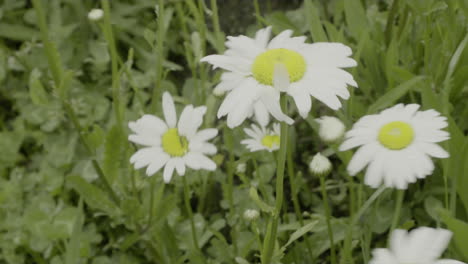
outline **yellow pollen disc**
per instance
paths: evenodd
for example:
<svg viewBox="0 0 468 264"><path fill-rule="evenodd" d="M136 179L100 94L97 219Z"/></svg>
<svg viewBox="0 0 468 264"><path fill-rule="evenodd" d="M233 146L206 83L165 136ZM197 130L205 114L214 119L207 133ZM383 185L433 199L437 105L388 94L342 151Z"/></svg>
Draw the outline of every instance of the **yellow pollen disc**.
<svg viewBox="0 0 468 264"><path fill-rule="evenodd" d="M277 135L267 135L263 137L261 141L262 145L264 145L266 147L271 149L274 145L279 146L280 144L280 137Z"/></svg>
<svg viewBox="0 0 468 264"><path fill-rule="evenodd" d="M414 132L412 127L407 123L399 121L394 121L383 126L380 130L378 135L378 139L382 145L389 149L396 150L402 149L408 146L413 140L414 136Z"/></svg>
<svg viewBox="0 0 468 264"><path fill-rule="evenodd" d="M171 128L166 131L162 137L162 147L165 152L172 156L182 156L187 152L188 148L188 143L187 139L183 136L180 136L178 132L177 128Z"/></svg>
<svg viewBox="0 0 468 264"><path fill-rule="evenodd" d="M286 68L288 72L290 81L291 83L301 80L306 70L306 63L302 55L294 51L286 49L281 48L279 49L272 49L262 53L256 57L253 63L252 68L253 77L259 82L266 85L273 85L273 81L274 69L276 63L282 63Z"/></svg>

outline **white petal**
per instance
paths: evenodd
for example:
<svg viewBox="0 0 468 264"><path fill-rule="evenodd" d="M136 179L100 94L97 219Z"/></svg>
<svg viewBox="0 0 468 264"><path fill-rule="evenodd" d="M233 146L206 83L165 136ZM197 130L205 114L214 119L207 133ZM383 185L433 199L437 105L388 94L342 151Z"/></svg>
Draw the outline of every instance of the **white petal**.
<svg viewBox="0 0 468 264"><path fill-rule="evenodd" d="M353 176L366 167L368 164L374 157L377 151L381 149L380 145L377 143L371 143L365 145L358 149L358 150L354 155L347 167L347 169L350 175Z"/></svg>
<svg viewBox="0 0 468 264"><path fill-rule="evenodd" d="M155 136L160 135L167 130L167 126L166 123L159 118L153 115L146 114L141 117L141 118L134 122L129 122L129 128L134 132L138 134L150 136Z"/></svg>
<svg viewBox="0 0 468 264"><path fill-rule="evenodd" d="M327 89L323 89L323 87L314 86L309 89L310 96L311 95L329 107L334 110L338 110L342 105L338 98L337 98L336 94L331 91Z"/></svg>
<svg viewBox="0 0 468 264"><path fill-rule="evenodd" d="M213 138L218 135L218 130L214 128L207 128L209 129L204 129L197 132L191 140L196 141L205 141L209 140Z"/></svg>
<svg viewBox="0 0 468 264"><path fill-rule="evenodd" d="M268 45L268 49L271 49L280 48L285 40L290 38L293 32L291 31L293 30L285 30L272 39Z"/></svg>
<svg viewBox="0 0 468 264"><path fill-rule="evenodd" d="M258 82L250 77L243 80L239 87L231 91L226 97L222 103L219 109L217 114L218 118L226 115L237 107L241 103L246 100L253 103L256 99L260 91L260 87L258 86Z"/></svg>
<svg viewBox="0 0 468 264"><path fill-rule="evenodd" d="M184 159L179 157L174 159L175 161L175 168L179 176L184 176L186 169L185 165L185 161L183 160Z"/></svg>
<svg viewBox="0 0 468 264"><path fill-rule="evenodd" d="M170 158L171 157L167 154L163 152L160 152L162 153L158 156L154 156L152 161L147 168L146 173L149 176L151 176L158 172L166 163Z"/></svg>
<svg viewBox="0 0 468 264"><path fill-rule="evenodd" d="M375 141L375 139L367 137L368 136L356 136L347 139L340 145L339 149L340 151L344 151L369 143L373 141Z"/></svg>
<svg viewBox="0 0 468 264"><path fill-rule="evenodd" d="M450 154L438 145L433 143L419 142L415 144L415 146L425 153L433 157L442 158L448 158Z"/></svg>
<svg viewBox="0 0 468 264"><path fill-rule="evenodd" d="M253 60L260 53L264 51L264 47L261 47L261 45L258 45L256 41L246 36L241 35L236 37L232 36L228 36L228 41L225 43L228 49L225 53L226 55L243 57L247 59Z"/></svg>
<svg viewBox="0 0 468 264"><path fill-rule="evenodd" d="M443 260L439 260L434 263L435 264L467 264L465 263L460 261L448 259L441 259Z"/></svg>
<svg viewBox="0 0 468 264"><path fill-rule="evenodd" d="M165 118L167 124L170 128L174 128L175 127L177 122L176 111L172 96L167 92L164 92L163 97L163 110Z"/></svg>
<svg viewBox="0 0 468 264"><path fill-rule="evenodd" d="M309 94L307 90L297 85L293 85L288 89L287 93L292 96L295 102L301 117L305 119L309 113L312 105L311 99Z"/></svg>
<svg viewBox="0 0 468 264"><path fill-rule="evenodd" d="M145 146L160 146L161 140L161 136L155 135L151 136L145 135L137 135L133 134L128 136L129 141Z"/></svg>
<svg viewBox="0 0 468 264"><path fill-rule="evenodd" d="M378 153L376 153L375 158L369 163L365 176L365 184L373 188L378 188L382 183L384 172L385 153L386 151L385 150Z"/></svg>
<svg viewBox="0 0 468 264"><path fill-rule="evenodd" d="M280 96L279 92L273 89L269 89L264 91L261 96L260 99L265 106L273 117L275 117L277 120L285 122L290 125L294 123L293 119L283 113L281 109L280 102L279 103Z"/></svg>
<svg viewBox="0 0 468 264"><path fill-rule="evenodd" d="M139 150L131 156L130 161L130 162L134 164L135 168L138 169L142 168L148 165L153 162L154 162L155 158L159 157L163 154L167 154L163 152L163 150L159 147L150 147L146 148L143 148Z"/></svg>
<svg viewBox="0 0 468 264"><path fill-rule="evenodd" d="M289 74L287 69L285 65L282 63L275 63L274 68L273 83L273 87L278 90L283 92L287 91L290 84Z"/></svg>
<svg viewBox="0 0 468 264"><path fill-rule="evenodd" d="M244 75L246 75L250 73L250 66L252 62L251 61L244 58L222 55L210 55L201 59L201 62L207 62L213 65L213 69L219 67L226 70L238 73Z"/></svg>
<svg viewBox="0 0 468 264"><path fill-rule="evenodd" d="M190 108L186 111L186 115L181 117L179 121L178 126L180 134L185 136L190 139L196 134L197 130L201 125L203 123L203 119L204 115L206 112L206 107L204 106L197 107L192 109L190 105L185 108ZM184 117L184 119L181 118Z"/></svg>
<svg viewBox="0 0 468 264"><path fill-rule="evenodd" d="M203 169L212 171L216 169L216 165L213 161L202 154L193 152L190 152L182 158L184 159L186 165L191 168L195 170Z"/></svg>
<svg viewBox="0 0 468 264"><path fill-rule="evenodd" d="M177 162L176 163L176 159L170 159L166 164L163 175L163 178L165 183L169 183L171 180L173 173L174 170Z"/></svg>
<svg viewBox="0 0 468 264"><path fill-rule="evenodd" d="M315 43L308 45L306 50L304 51L308 60L316 65L328 66L337 67L353 67L357 65L356 61L349 57L352 53L351 48L340 43L325 43Z"/></svg>
<svg viewBox="0 0 468 264"><path fill-rule="evenodd" d="M260 125L265 126L267 126L269 122L269 115L268 111L263 103L259 100L257 100L254 104L254 110L256 119Z"/></svg>
<svg viewBox="0 0 468 264"><path fill-rule="evenodd" d="M256 42L259 47L266 48L266 44L267 45L270 38L271 30L272 27L270 26L266 27L266 28L258 30L256 34L255 39Z"/></svg>
<svg viewBox="0 0 468 264"><path fill-rule="evenodd" d="M373 257L370 261L369 264L396 264L399 262L398 261L392 253L387 249L374 249L372 253Z"/></svg>

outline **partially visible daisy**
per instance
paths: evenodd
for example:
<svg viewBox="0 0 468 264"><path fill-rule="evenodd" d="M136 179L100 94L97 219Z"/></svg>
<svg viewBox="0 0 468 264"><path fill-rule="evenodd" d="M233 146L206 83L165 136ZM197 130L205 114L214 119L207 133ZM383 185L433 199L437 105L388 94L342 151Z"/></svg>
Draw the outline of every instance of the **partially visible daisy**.
<svg viewBox="0 0 468 264"><path fill-rule="evenodd" d="M365 116L355 123L352 129L346 133L345 140L340 147L341 152L356 147L360 147L354 155L347 167L349 173L354 176L368 165L365 177L365 183L370 186L376 188L383 182L387 187L394 187L406 190L408 183L414 183L417 179L421 179L432 173L434 169L434 165L430 157L446 158L450 155L436 143L449 139L449 133L441 130L447 126L446 118L440 115L440 113L434 110L418 111L421 105L415 104L404 105L398 104L377 114Z"/></svg>
<svg viewBox="0 0 468 264"><path fill-rule="evenodd" d="M405 230L397 229L391 234L390 243L390 249L381 249L383 248L374 249L372 253L373 257L370 262L370 264L437 264L464 264L463 262L447 259L439 259L442 254L448 245L452 234L450 231L443 229L437 229L425 227L421 227L408 232Z"/></svg>
<svg viewBox="0 0 468 264"><path fill-rule="evenodd" d="M210 63L215 68L219 67L227 71L222 74L221 81L214 90L219 91L226 91L228 94L218 110L218 118L227 115L228 126L232 128L238 126L247 118L254 114L259 123L263 126L267 126L269 114L281 121L292 124L293 120L282 112L279 102L280 92L284 92L293 97L300 115L305 119L311 108L311 96L321 101L329 107L335 110L341 108L341 103L338 97L348 99L350 95L347 89L347 85L358 87L352 75L342 69L357 66L356 61L349 57L352 53L350 48L340 43L305 43L306 36L292 37L292 30L285 30L270 40L271 26L258 31L253 39L242 35L237 37L229 36L226 45L228 49L223 55L210 55L205 57L200 61Z"/></svg>
<svg viewBox="0 0 468 264"><path fill-rule="evenodd" d="M241 141L242 144L246 145L250 152L253 152L261 150L266 150L270 152L274 151L279 149L280 145L280 126L277 122L273 124L273 129L269 129L263 126L260 127L256 125L252 125L251 128L245 128L244 132L252 138L246 139Z"/></svg>
<svg viewBox="0 0 468 264"><path fill-rule="evenodd" d="M134 122L129 122L129 127L135 134L129 135L129 140L144 147L131 156L130 162L134 164L135 169L139 169L147 166L146 173L150 177L164 167L163 178L166 183L170 182L175 169L180 176L185 175L186 167L196 170L203 169L212 171L216 169L216 164L205 155L214 155L217 151L215 145L206 142L217 135L218 130L213 128L205 129L198 131L203 121L203 117L206 111L206 106L194 107L190 104L184 108L181 114L178 122L174 103L171 95L167 91L163 95L163 103L162 101L165 122L156 116L147 114Z"/></svg>

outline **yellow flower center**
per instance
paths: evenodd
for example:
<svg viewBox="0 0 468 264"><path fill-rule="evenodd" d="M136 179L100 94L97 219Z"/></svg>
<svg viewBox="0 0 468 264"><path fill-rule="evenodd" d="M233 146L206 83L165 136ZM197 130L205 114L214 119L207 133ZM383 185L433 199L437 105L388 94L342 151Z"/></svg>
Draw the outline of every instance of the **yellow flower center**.
<svg viewBox="0 0 468 264"><path fill-rule="evenodd" d="M256 57L253 63L252 68L253 77L259 82L266 85L273 85L274 69L276 63L282 63L286 68L288 72L290 81L291 83L301 80L306 70L306 63L303 57L298 53L294 51L286 49L280 48L278 49L272 49L262 53Z"/></svg>
<svg viewBox="0 0 468 264"><path fill-rule="evenodd" d="M188 148L188 141L185 136L180 136L178 132L177 128L171 128L167 130L162 137L162 147L165 152L172 156L182 156L187 152Z"/></svg>
<svg viewBox="0 0 468 264"><path fill-rule="evenodd" d="M277 135L267 135L263 137L261 141L262 145L264 145L266 147L271 149L274 146L279 146L280 144L280 137Z"/></svg>
<svg viewBox="0 0 468 264"><path fill-rule="evenodd" d="M396 150L402 149L408 146L413 140L414 136L414 132L412 127L407 123L399 121L394 121L383 126L380 130L378 135L378 139L382 145L389 149Z"/></svg>

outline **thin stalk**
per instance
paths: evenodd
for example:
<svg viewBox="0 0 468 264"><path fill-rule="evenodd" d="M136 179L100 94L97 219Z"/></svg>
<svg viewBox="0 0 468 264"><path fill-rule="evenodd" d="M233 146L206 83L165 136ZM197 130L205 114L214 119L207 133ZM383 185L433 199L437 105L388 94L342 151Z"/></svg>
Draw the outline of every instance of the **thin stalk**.
<svg viewBox="0 0 468 264"><path fill-rule="evenodd" d="M278 152L277 168L276 172L276 193L275 212L270 221L268 228L267 234L265 238L261 260L261 264L270 264L273 253L276 240L277 236L277 232L279 220L283 199L283 195L284 173L286 157L288 136L288 126L285 122L281 122L281 127L280 148ZM281 105L283 112L286 112L287 106L287 97L282 95L281 100Z"/></svg>
<svg viewBox="0 0 468 264"><path fill-rule="evenodd" d="M336 256L334 242L333 232L331 224L331 211L328 202L328 198L324 176L322 176L321 178L320 176L321 191L322 193L323 203L325 211L326 220L327 228L328 233L330 242L331 262L331 264L336 264Z"/></svg>
<svg viewBox="0 0 468 264"><path fill-rule="evenodd" d="M399 0L394 0L391 7L389 15L387 19L385 31L385 39L387 44L389 44L392 36L393 26L395 17L398 10L398 8Z"/></svg>
<svg viewBox="0 0 468 264"><path fill-rule="evenodd" d="M351 249L352 238L353 232L352 231L353 227L357 225L358 222L362 216L377 198L385 191L386 187L383 185L371 195L371 196L363 205L356 214L352 217L349 225L348 226L347 232L345 238L343 251L344 263L349 264L351 264L355 262L352 258L352 247Z"/></svg>
<svg viewBox="0 0 468 264"><path fill-rule="evenodd" d="M118 68L118 57L115 40L111 24L109 0L101 0L101 4L103 8L104 12L104 19L103 30L105 38L107 42L109 51L111 56L112 82L112 88L113 106L117 124L120 131L122 128L122 119L120 103L120 76Z"/></svg>
<svg viewBox="0 0 468 264"><path fill-rule="evenodd" d="M193 213L190 203L189 190L188 185L186 181L186 176L183 176L184 194L184 201L187 212L189 215L193 243L196 250L201 254L201 252L198 241L196 231Z"/></svg>
<svg viewBox="0 0 468 264"><path fill-rule="evenodd" d="M261 21L262 21L258 0L254 0L253 2L254 4L255 14L258 26L261 27L262 25Z"/></svg>
<svg viewBox="0 0 468 264"><path fill-rule="evenodd" d="M216 38L216 48L218 53L222 53L224 51L224 47L223 43L224 39L223 40L223 35L220 28L219 17L217 4L217 0L211 0L211 7L213 15L212 16L214 30Z"/></svg>
<svg viewBox="0 0 468 264"><path fill-rule="evenodd" d="M395 209L392 222L390 229L390 234L396 229L398 225L400 220L401 210L404 198L404 190L397 190L396 193L396 202Z"/></svg>
<svg viewBox="0 0 468 264"><path fill-rule="evenodd" d="M294 164L292 152L292 147L290 143L287 148L287 167L290 184L291 189L291 193L293 204L294 209L297 219L298 219L301 226L304 226L304 223L302 214L300 209L299 200L297 194L298 194L298 190L295 177L296 175L294 171ZM306 245L309 256L309 260L312 261L313 259L313 254L312 252L310 243L308 238L305 238ZM291 129L293 129L292 126Z"/></svg>
<svg viewBox="0 0 468 264"><path fill-rule="evenodd" d="M229 218L234 219L235 210L234 209L233 191L233 187L235 163L233 140L232 130L230 128L226 127L224 131L225 144L229 153L229 158L227 166L228 181L226 186L227 192L227 197L229 205ZM236 232L235 230L237 225L233 225L231 229L231 236L233 240L234 252L237 253Z"/></svg>
<svg viewBox="0 0 468 264"><path fill-rule="evenodd" d="M158 19L157 40L155 53L156 57L156 76L155 85L153 91L151 106L151 111L154 112L156 111L159 95L161 91L163 75L164 48L165 31L164 22L164 11L165 13L164 4L164 0L158 0Z"/></svg>

